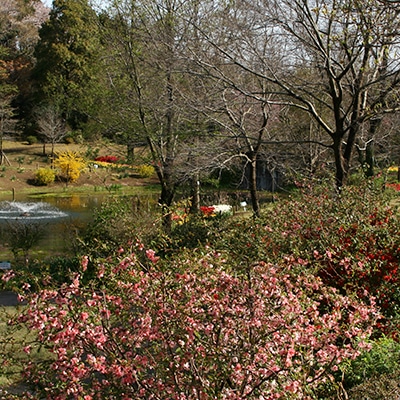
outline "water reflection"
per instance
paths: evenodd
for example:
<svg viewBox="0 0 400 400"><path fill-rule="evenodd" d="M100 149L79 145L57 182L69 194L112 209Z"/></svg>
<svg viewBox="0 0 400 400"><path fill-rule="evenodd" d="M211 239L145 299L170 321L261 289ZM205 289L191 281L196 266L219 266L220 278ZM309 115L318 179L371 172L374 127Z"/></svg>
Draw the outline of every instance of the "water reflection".
<svg viewBox="0 0 400 400"><path fill-rule="evenodd" d="M36 244L32 248L31 254L34 254L34 258L44 259L49 256L71 254L73 253L72 244L78 232L85 228L89 222L93 219L95 209L99 208L105 202L116 195L108 194L89 195L73 194L64 197L56 196L49 196L44 194L43 196L35 195L35 198L31 198L18 196L18 202L7 201L8 205L15 204L29 204L30 209L51 209L64 217L60 218L48 218L42 221L44 228L44 234ZM157 203L158 196L153 194L149 195L142 195L122 196L130 199L133 211L142 208L151 212ZM13 256L6 238L7 235L1 235L0 240L0 261L12 260ZM21 219L28 221L30 217L29 210L23 211L16 211L15 217ZM4 225L0 218L0 228L4 230ZM22 215L26 211L26 216Z"/></svg>
<svg viewBox="0 0 400 400"><path fill-rule="evenodd" d="M10 235L6 234L14 230L12 224L19 224L42 225L40 238L31 249L31 254L35 254L36 258L45 258L52 255L60 255L70 252L72 240L77 231L84 228L93 217L93 211L103 203L108 196L82 196L74 194L67 197L53 197L45 196L32 199L21 199L21 201L0 201L0 232L2 233L0 237L0 261L9 260L13 260L13 254L10 248Z"/></svg>

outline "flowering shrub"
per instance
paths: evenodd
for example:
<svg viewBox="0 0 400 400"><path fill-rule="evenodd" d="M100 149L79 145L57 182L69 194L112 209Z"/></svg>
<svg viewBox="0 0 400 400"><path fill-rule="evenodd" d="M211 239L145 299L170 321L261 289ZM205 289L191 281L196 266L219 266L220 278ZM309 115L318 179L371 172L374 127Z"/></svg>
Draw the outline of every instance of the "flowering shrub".
<svg viewBox="0 0 400 400"><path fill-rule="evenodd" d="M56 158L54 160L54 165L59 168L68 181L73 182L77 181L79 179L81 172L86 168L86 163L83 157L79 153L72 151L63 151L65 152L60 152L56 154Z"/></svg>
<svg viewBox="0 0 400 400"><path fill-rule="evenodd" d="M232 212L232 206L225 204L220 204L216 205L211 206L214 208L214 212L218 214L231 214Z"/></svg>
<svg viewBox="0 0 400 400"><path fill-rule="evenodd" d="M49 168L39 168L35 173L35 180L36 184L41 185L47 185L53 183L55 180L56 175L54 170Z"/></svg>
<svg viewBox="0 0 400 400"><path fill-rule="evenodd" d="M400 293L399 269L400 255L400 223L397 214L390 204L386 194L369 187L350 187L344 188L340 197L325 190L314 188L303 192L299 198L279 202L275 208L264 213L261 218L255 221L234 221L224 228L224 233L212 239L217 247L230 249L235 262L258 259L277 263L283 257L289 257L299 270L307 270L321 277L325 283L337 288L342 294L355 295L368 302L369 296L375 296L385 318L379 325L385 333L397 336L400 324L396 322L399 315Z"/></svg>
<svg viewBox="0 0 400 400"><path fill-rule="evenodd" d="M146 273L134 253L112 263L98 263L96 280L85 286L80 281L88 265L88 257L83 257L81 274L74 275L72 282L56 290L43 290L30 296L29 305L18 320L37 333L38 340L54 354L47 367L30 362L25 369L27 380L34 383L37 389L31 399L193 399L306 399L346 359L355 358L365 346L364 341L370 333L375 317L374 307L364 305L341 295L335 290L323 285L321 280L305 273L292 277L288 266L282 267L260 262L241 270L231 271L223 255L212 251L205 255L184 254L182 260L161 269L155 251L142 249L150 263Z"/></svg>
<svg viewBox="0 0 400 400"><path fill-rule="evenodd" d="M155 174L155 170L154 166L150 165L141 165L137 167L137 169L138 173L141 178L148 178L154 175Z"/></svg>
<svg viewBox="0 0 400 400"><path fill-rule="evenodd" d="M214 207L212 206L200 206L200 210L205 217L209 217L214 215L215 213Z"/></svg>
<svg viewBox="0 0 400 400"><path fill-rule="evenodd" d="M392 189L396 191L400 191L400 183L387 183L386 186L387 187Z"/></svg>
<svg viewBox="0 0 400 400"><path fill-rule="evenodd" d="M200 206L200 210L205 217L213 217L219 215L230 215L232 212L232 208L230 205L222 204L217 204L219 205L205 206Z"/></svg>
<svg viewBox="0 0 400 400"><path fill-rule="evenodd" d="M99 156L95 158L95 161L107 163L115 163L119 160L117 156L106 155L104 156Z"/></svg>

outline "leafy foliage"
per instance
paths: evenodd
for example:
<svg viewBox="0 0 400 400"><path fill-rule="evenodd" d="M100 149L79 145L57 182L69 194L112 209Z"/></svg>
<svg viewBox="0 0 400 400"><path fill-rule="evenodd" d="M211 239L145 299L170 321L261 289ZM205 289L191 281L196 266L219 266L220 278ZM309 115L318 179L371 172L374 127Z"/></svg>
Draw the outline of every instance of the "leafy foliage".
<svg viewBox="0 0 400 400"><path fill-rule="evenodd" d="M338 391L356 396L364 389L377 388L377 393L388 393L396 383L393 373L398 367L397 322L399 223L387 196L372 184L362 187L348 187L339 195L330 193L324 188L304 187L295 197L281 201L259 218L186 218L176 224L171 234L159 233L157 225L135 210L132 201L115 199L98 211L90 228L81 239L82 266L63 264L62 277L71 275L71 281L61 286L58 276L56 286L48 286L24 297L31 305L19 321L38 333L38 339L55 357L47 360L47 365L32 363L26 367L27 377L37 388L37 398L42 397L41 387L54 398L111 398L210 399L275 398L337 398ZM378 376L383 376L389 382L386 389L381 385Z"/></svg>
<svg viewBox="0 0 400 400"><path fill-rule="evenodd" d="M379 339L371 342L371 349L362 353L357 359L350 361L348 367L344 365L345 375L345 387L350 388L361 384L368 379L385 375L389 376L398 372L400 365L400 344L392 339L387 337L383 337Z"/></svg>
<svg viewBox="0 0 400 400"><path fill-rule="evenodd" d="M102 204L95 212L92 221L88 224L86 229L80 236L78 244L80 254L90 256L91 259L106 258L114 254L117 249L121 248L129 248L139 238L147 243L151 242L152 238L156 237L159 232L158 227L154 220L154 216L145 211L130 197L121 196L112 198Z"/></svg>
<svg viewBox="0 0 400 400"><path fill-rule="evenodd" d="M29 145L32 145L38 143L38 138L35 136L31 135L26 138L26 139Z"/></svg>
<svg viewBox="0 0 400 400"><path fill-rule="evenodd" d="M96 22L96 16L93 10L88 4L87 0L55 0L49 18L42 26L39 32L40 39L35 51L37 62L33 73L37 88L37 101L41 103L45 101L59 106L69 125L74 129L87 120L85 113L90 104L94 111L93 92L96 86L95 82L96 70L99 64L95 61L101 47Z"/></svg>
<svg viewBox="0 0 400 400"><path fill-rule="evenodd" d="M264 213L261 218L250 221L235 221L223 227L224 232L214 231L209 238L210 242L223 249L230 249L231 256L239 262L246 263L250 260L259 259L268 262L278 262L284 257L300 270L307 270L321 277L326 284L333 286L345 294L352 294L367 299L371 296L375 296L386 317L381 323L382 331L397 335L398 329L396 319L399 314L400 287L398 277L398 267L400 260L400 226L395 208L389 204L389 197L378 187L371 185L344 188L340 196L324 188L304 188L298 197L279 202L273 209Z"/></svg>

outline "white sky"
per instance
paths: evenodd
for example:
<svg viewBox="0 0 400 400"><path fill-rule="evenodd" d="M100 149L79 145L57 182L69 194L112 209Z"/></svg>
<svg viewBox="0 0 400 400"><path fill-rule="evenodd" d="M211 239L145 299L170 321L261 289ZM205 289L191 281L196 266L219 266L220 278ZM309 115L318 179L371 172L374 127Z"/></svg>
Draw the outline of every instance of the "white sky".
<svg viewBox="0 0 400 400"><path fill-rule="evenodd" d="M46 6L51 8L52 4L52 0L41 0L43 4L47 5Z"/></svg>

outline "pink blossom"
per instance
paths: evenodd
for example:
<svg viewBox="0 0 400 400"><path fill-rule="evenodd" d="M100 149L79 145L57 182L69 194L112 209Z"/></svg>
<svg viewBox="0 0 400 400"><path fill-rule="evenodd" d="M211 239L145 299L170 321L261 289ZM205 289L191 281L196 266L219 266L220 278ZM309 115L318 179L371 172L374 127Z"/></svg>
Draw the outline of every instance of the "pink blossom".
<svg viewBox="0 0 400 400"><path fill-rule="evenodd" d="M85 255L85 256L82 257L82 261L81 262L82 266L82 270L85 271L87 270L88 263L89 261L89 257Z"/></svg>
<svg viewBox="0 0 400 400"><path fill-rule="evenodd" d="M155 251L151 249L146 250L146 256L151 262L156 263L158 262L156 261L158 261L160 257L155 256Z"/></svg>
<svg viewBox="0 0 400 400"><path fill-rule="evenodd" d="M12 270L10 270L6 272L2 275L2 280L5 282L7 282L12 279L16 276L14 271Z"/></svg>
<svg viewBox="0 0 400 400"><path fill-rule="evenodd" d="M105 393L118 393L119 398L211 399L217 396L222 399L278 399L285 390L295 399L302 398L305 386L310 390L319 385L343 361L357 356L376 318L374 306L365 306L326 287L313 276L297 272L295 277L290 276L288 263L297 262L289 257L282 265L270 265L265 262L255 263L246 275L230 266L223 255L211 250L191 263L185 259L160 271L150 265L146 273L134 256L124 258L124 263L130 268L116 268L122 261L116 260L106 279L96 286L80 284L79 276L75 276L73 284L64 286L56 291L42 291L30 295L31 301L20 318L55 355L49 377L27 365L26 373L32 381L37 380L47 391L47 398L97 398ZM150 248L145 255L153 263L160 260ZM346 345L340 345L345 337Z"/></svg>
<svg viewBox="0 0 400 400"><path fill-rule="evenodd" d="M89 315L87 312L82 312L80 315L80 320L84 322L85 321L88 319Z"/></svg>

